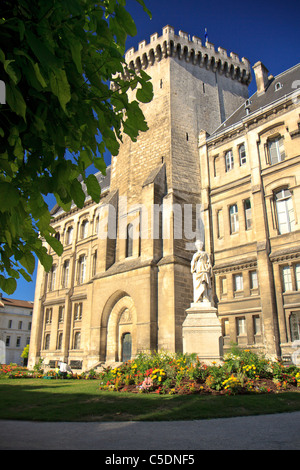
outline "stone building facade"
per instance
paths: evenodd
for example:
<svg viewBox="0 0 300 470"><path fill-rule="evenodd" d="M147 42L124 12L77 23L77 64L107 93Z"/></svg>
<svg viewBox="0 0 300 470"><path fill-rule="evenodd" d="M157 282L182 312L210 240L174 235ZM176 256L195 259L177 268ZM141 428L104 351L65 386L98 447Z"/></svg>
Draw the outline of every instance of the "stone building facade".
<svg viewBox="0 0 300 470"><path fill-rule="evenodd" d="M59 258L55 256L52 271L47 275L38 267L29 364L33 365L41 355L49 365L58 360L65 360L73 367L88 369L102 362L119 362L134 356L140 350L182 351L182 325L193 296L190 262L197 237L205 238L205 248L213 257L215 301L224 332L224 343L237 339L239 344L257 346L280 355L279 323L287 320L283 295L281 314L278 309L273 268L282 263L275 253L289 251L291 258L283 258L288 265L297 251L297 225L293 225L293 232L278 237L276 224L266 238L265 225L269 216L275 224L272 178L276 181L281 174L287 189L296 193L297 183L297 103L286 106L271 114L267 102L265 112L251 108L246 118L238 114L234 123L235 113L246 109L251 72L250 62L209 43L202 45L201 40L181 31L176 35L172 27L166 25L160 37L156 32L150 38L150 42L142 41L137 50L130 49L125 57L128 66L144 70L151 76L154 92L153 102L141 106L150 129L133 142L125 136L117 157L113 157L105 177L97 173L102 189L101 202L95 205L87 196L83 210L72 207L68 214L58 207L53 208L53 225L64 246L64 254ZM285 151L291 157L277 164L277 177L267 163L261 164L257 151L264 152L270 138L281 132L289 144ZM221 222L219 211L225 214L227 201L233 200L239 207L246 199L250 200L248 212L251 229L242 228L243 221L239 217L239 232L228 235L228 221ZM231 150L235 164L241 143L245 146L245 164L226 173L222 160L224 152ZM242 272L245 281L238 298L232 286L232 277ZM239 317L244 318L249 332L243 340L236 332ZM227 298L220 286L227 283ZM291 173L289 164L293 164L293 177L283 176ZM217 218L223 237L217 232ZM255 114L253 126L247 123ZM284 344L289 344L291 338L287 336Z"/></svg>
<svg viewBox="0 0 300 470"><path fill-rule="evenodd" d="M218 304L218 315L222 323L225 352L232 341L244 347L262 350L273 356L289 357L293 352L293 342L300 339L300 141L300 109L299 104L300 64L273 78L262 63L258 62L253 66L258 91L241 106L217 129L209 136L203 131L199 138L202 191L202 200L205 205L205 220L207 247L213 258L215 281L215 291Z"/></svg>
<svg viewBox="0 0 300 470"><path fill-rule="evenodd" d="M0 293L0 363L7 364L14 363L20 365L24 365L24 360L21 356L24 349L30 342L31 328L32 326L33 302L7 298Z"/></svg>

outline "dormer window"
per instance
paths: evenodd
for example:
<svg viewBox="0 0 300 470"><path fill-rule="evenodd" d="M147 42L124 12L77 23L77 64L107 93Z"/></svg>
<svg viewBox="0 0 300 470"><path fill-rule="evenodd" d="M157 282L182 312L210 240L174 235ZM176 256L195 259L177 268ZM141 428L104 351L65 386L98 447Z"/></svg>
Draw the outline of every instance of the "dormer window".
<svg viewBox="0 0 300 470"><path fill-rule="evenodd" d="M275 91L276 91L280 90L283 86L280 82L277 82L275 85Z"/></svg>

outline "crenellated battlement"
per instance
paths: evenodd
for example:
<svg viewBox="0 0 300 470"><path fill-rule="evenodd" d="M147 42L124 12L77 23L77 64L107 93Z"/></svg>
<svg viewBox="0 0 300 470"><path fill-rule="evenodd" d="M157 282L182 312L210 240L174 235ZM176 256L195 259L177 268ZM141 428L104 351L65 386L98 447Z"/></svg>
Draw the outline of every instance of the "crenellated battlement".
<svg viewBox="0 0 300 470"><path fill-rule="evenodd" d="M203 46L202 41L199 37L195 36L190 37L188 33L181 31L176 35L173 27L168 25L162 29L162 36L158 36L158 32L150 35L150 41L147 45L146 39L140 42L137 50L133 47L128 50L125 55L125 60L128 66L136 71L143 70L168 57L176 57L180 60L184 60L191 63L196 66L204 67L208 70L219 73L234 80L237 80L248 85L251 81L251 69L250 62L244 57L240 60L238 54L231 52L229 57L225 48L219 47L216 52L214 44L207 42Z"/></svg>

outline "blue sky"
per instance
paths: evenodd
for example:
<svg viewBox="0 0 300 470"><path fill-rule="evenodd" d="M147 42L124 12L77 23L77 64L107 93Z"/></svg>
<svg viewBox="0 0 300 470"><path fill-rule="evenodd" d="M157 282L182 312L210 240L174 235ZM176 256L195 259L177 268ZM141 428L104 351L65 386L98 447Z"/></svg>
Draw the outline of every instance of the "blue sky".
<svg viewBox="0 0 300 470"><path fill-rule="evenodd" d="M230 0L226 1L216 0L212 1L190 0L145 0L146 4L152 13L152 21L135 0L127 0L127 7L134 19L137 26L138 33L136 37L128 39L128 48L133 47L137 48L139 42L145 40L149 43L150 35L156 32L161 35L163 27L168 24L174 27L176 35L181 30L199 37L204 41L204 32L206 27L209 41L214 44L216 49L220 46L226 49L228 53L233 52L237 53L240 58L245 57L249 60L252 66L260 59L268 69L270 74L275 76L300 62L299 51L300 38L299 15L299 8L294 0L254 0L250 2ZM19 279L17 291L10 298L28 300L34 300L34 295L36 270L31 283ZM256 91L254 78L249 86L249 94L252 95Z"/></svg>

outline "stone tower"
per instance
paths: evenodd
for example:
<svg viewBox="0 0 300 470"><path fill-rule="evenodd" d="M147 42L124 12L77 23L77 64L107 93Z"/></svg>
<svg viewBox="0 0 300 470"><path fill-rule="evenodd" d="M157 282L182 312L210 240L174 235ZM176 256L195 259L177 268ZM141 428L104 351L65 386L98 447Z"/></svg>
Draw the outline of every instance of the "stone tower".
<svg viewBox="0 0 300 470"><path fill-rule="evenodd" d="M118 193L118 197L126 197L128 220L133 217L136 233L141 234L134 243L133 254L144 260L152 260L157 263L155 273L155 294L152 300L156 302L157 347L172 350L181 349L181 326L184 319L185 309L189 306L192 296L190 268L191 250L193 239L184 231L185 218L184 207L190 204L193 222L189 232L193 234L195 229L195 206L201 203L200 190L201 181L198 148L198 137L201 130L211 133L248 98L248 88L251 78L249 61L244 58L240 61L237 55L231 52L230 58L222 47L215 51L214 45L207 42L204 46L198 37L189 38L188 34L180 30L177 36L170 25L164 27L161 36L156 33L151 36L148 45L146 40L139 43L138 50L131 48L125 55L126 64L137 71L141 69L151 76L154 94L153 101L141 106L149 127L147 132L141 134L134 144L126 135L118 156L112 158L110 191ZM153 239L150 234L149 221L153 215L153 204L160 205L161 213L160 230L163 240ZM121 236L119 227L115 261L120 262L126 257L125 234ZM131 208L140 204L148 208L147 220L143 227L143 216Z"/></svg>

